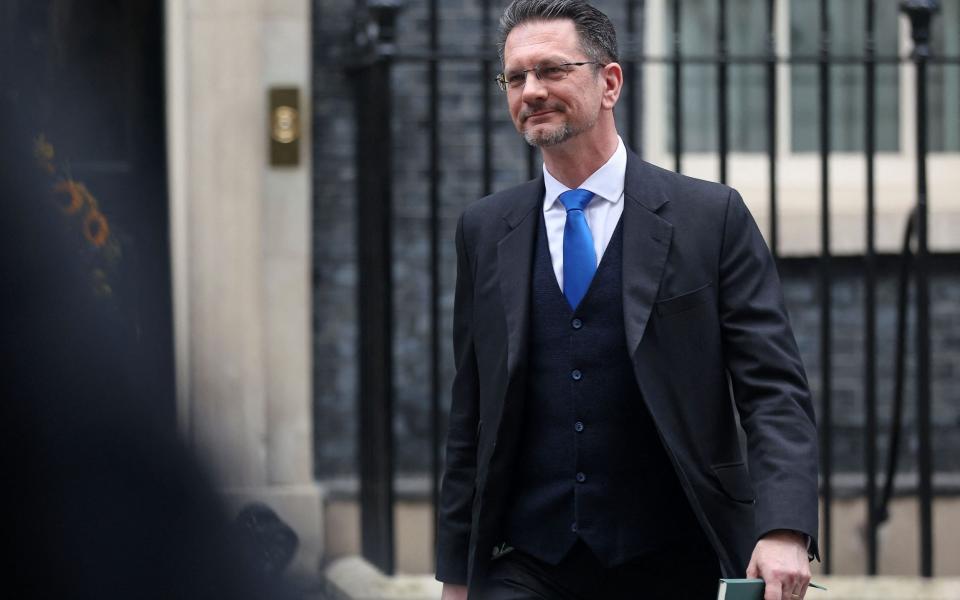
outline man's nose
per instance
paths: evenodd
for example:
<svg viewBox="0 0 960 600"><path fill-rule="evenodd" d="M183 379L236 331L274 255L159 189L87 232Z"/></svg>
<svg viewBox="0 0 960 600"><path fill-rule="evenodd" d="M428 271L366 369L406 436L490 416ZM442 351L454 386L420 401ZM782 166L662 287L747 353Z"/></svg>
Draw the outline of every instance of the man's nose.
<svg viewBox="0 0 960 600"><path fill-rule="evenodd" d="M522 98L524 102L529 102L533 100L543 99L548 95L546 86L544 84L536 75L534 71L526 72L526 80L522 92Z"/></svg>

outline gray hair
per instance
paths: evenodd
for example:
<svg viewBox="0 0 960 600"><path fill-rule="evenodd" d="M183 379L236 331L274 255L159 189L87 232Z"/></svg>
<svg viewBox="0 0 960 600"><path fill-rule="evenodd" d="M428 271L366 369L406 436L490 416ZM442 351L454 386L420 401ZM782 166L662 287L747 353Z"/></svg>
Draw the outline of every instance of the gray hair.
<svg viewBox="0 0 960 600"><path fill-rule="evenodd" d="M500 20L497 45L499 57L502 65L504 60L504 45L509 34L517 25L529 21L568 19L573 21L579 37L582 50L594 61L601 63L618 62L618 55L616 34L613 24L605 14L582 0L513 0L505 10Z"/></svg>

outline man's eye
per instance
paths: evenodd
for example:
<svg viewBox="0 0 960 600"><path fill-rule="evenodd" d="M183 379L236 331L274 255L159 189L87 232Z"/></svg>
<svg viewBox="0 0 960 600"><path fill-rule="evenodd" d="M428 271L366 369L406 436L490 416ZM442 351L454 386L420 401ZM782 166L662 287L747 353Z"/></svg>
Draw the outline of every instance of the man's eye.
<svg viewBox="0 0 960 600"><path fill-rule="evenodd" d="M520 85L524 83L526 78L526 73L513 73L506 76L508 84L512 86L516 86Z"/></svg>
<svg viewBox="0 0 960 600"><path fill-rule="evenodd" d="M561 66L547 66L541 68L541 74L546 77L551 78L561 78L566 73L566 69Z"/></svg>

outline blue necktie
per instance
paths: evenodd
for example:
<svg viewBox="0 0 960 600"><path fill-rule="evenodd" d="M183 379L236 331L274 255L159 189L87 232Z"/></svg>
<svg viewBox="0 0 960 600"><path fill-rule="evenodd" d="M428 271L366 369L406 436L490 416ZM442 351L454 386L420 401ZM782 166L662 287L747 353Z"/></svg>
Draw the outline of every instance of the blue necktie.
<svg viewBox="0 0 960 600"><path fill-rule="evenodd" d="M563 294L574 311L587 291L597 267L596 255L592 236L583 211L593 197L594 193L582 189L568 190L560 195L559 199L567 211L563 242Z"/></svg>

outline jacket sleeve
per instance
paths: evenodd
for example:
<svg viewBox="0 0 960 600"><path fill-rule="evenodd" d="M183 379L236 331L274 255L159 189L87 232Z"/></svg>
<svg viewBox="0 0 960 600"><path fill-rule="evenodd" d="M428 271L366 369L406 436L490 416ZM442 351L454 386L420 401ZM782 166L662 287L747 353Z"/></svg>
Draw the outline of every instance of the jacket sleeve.
<svg viewBox="0 0 960 600"><path fill-rule="evenodd" d="M819 558L817 542L818 516L818 441L814 413L806 377L784 304L780 284L772 257L753 219L739 194L731 189L727 204L719 266L720 278L720 308L726 364L743 428L747 436L749 468L756 494L755 531L757 539L774 529L790 529L808 535L811 541L809 552Z"/></svg>
<svg viewBox="0 0 960 600"><path fill-rule="evenodd" d="M452 398L446 447L446 459L438 510L437 560L436 577L440 581L465 585L467 581L468 559L472 518L472 508L475 491L477 436L479 424L478 408L479 384L473 338L473 302L474 288L472 264L469 258L464 233L463 216L460 217L456 235L457 269L453 323L453 344L456 370L452 390Z"/></svg>

